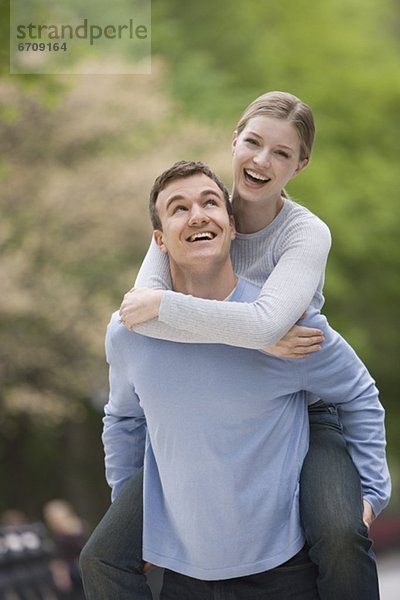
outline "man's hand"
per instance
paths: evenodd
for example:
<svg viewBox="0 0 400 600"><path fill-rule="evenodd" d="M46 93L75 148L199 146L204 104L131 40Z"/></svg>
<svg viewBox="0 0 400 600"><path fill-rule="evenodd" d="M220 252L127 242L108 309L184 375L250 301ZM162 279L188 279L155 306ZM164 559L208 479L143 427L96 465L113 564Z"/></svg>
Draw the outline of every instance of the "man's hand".
<svg viewBox="0 0 400 600"><path fill-rule="evenodd" d="M147 573L154 568L154 565L150 563L146 562L144 563L143 572L145 574Z"/></svg>
<svg viewBox="0 0 400 600"><path fill-rule="evenodd" d="M324 340L323 332L321 330L298 325L294 325L283 338L274 345L269 347L263 348L263 351L274 355L278 357L287 358L304 358L311 353L321 350L321 344Z"/></svg>
<svg viewBox="0 0 400 600"><path fill-rule="evenodd" d="M125 295L119 311L121 321L131 332L135 325L154 319L158 317L160 305L164 290L158 290L146 288L131 288Z"/></svg>
<svg viewBox="0 0 400 600"><path fill-rule="evenodd" d="M363 501L363 508L364 506L363 515L363 519L364 523L368 529L368 531L370 527L375 518L372 508L368 501L364 500Z"/></svg>

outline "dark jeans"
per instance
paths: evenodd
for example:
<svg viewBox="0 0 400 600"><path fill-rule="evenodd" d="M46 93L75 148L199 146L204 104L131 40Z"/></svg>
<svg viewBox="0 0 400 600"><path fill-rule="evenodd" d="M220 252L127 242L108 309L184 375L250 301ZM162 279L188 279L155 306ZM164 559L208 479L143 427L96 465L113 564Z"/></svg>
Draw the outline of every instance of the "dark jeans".
<svg viewBox="0 0 400 600"><path fill-rule="evenodd" d="M362 520L362 494L359 475L348 453L338 420L336 408L320 401L309 407L310 429L310 447L304 462L301 475L300 498L300 505L303 528L310 548L310 558L318 567L319 574L317 584L321 600L379 600L378 578L374 556L370 549L372 542L368 538L368 531Z"/></svg>
<svg viewBox="0 0 400 600"><path fill-rule="evenodd" d="M318 600L319 596L316 587L316 568L309 558L307 550L303 549L288 561L276 568L261 573L248 576L218 581L204 581L191 578L165 569L163 586L159 600Z"/></svg>
<svg viewBox="0 0 400 600"><path fill-rule="evenodd" d="M86 598L90 600L152 600L152 595L143 571L142 551L143 487L143 470L141 470L127 482L92 534L81 553L80 563Z"/></svg>
<svg viewBox="0 0 400 600"><path fill-rule="evenodd" d="M301 476L301 513L311 559L318 567L319 573L317 583L320 600L379 600L376 567L366 529L362 521L361 491L358 473L348 455L334 407L318 402L310 408L310 448L305 460ZM142 571L142 471L128 481L95 530L81 554L81 567L87 600L150 600L152 595ZM173 577L167 572L162 599L168 600L168 581L177 583L179 576ZM239 596L219 596L214 588L215 598L239 598ZM292 599L300 596L281 595L280 600ZM175 596L174 600L184 600L185 596ZM269 597L260 592L260 599ZM244 595L244 600L251 597Z"/></svg>

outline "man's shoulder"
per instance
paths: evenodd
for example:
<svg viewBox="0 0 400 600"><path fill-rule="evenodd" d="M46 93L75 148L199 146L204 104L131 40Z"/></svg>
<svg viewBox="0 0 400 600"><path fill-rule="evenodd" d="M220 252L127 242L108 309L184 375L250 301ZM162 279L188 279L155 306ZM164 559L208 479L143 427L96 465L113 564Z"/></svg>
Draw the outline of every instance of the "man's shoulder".
<svg viewBox="0 0 400 600"><path fill-rule="evenodd" d="M231 297L230 296L230 301L235 302L252 302L256 300L259 296L261 288L253 283L239 276L237 284L233 293Z"/></svg>
<svg viewBox="0 0 400 600"><path fill-rule="evenodd" d="M122 324L120 320L120 316L118 310L112 314L112 315L109 323L107 327L106 336L106 346L112 345L116 347L131 346L135 344L139 335L133 332L131 332Z"/></svg>
<svg viewBox="0 0 400 600"><path fill-rule="evenodd" d="M344 352L349 350L354 354L354 351L344 338L331 326L326 317L317 309L313 307L309 307L307 310L307 316L299 322L300 325L320 329L324 335L324 341L322 344L322 352L313 353L313 355L320 356L330 353L334 348L335 351Z"/></svg>
<svg viewBox="0 0 400 600"><path fill-rule="evenodd" d="M118 311L115 311L111 316L109 323L107 327L107 335L116 335L120 330L121 332L124 328L125 329L120 321L120 317Z"/></svg>
<svg viewBox="0 0 400 600"><path fill-rule="evenodd" d="M312 306L309 306L306 312L306 317L298 322L300 325L314 328L318 328L324 331L325 334L328 330L336 333L330 325L325 315L324 315L316 308Z"/></svg>

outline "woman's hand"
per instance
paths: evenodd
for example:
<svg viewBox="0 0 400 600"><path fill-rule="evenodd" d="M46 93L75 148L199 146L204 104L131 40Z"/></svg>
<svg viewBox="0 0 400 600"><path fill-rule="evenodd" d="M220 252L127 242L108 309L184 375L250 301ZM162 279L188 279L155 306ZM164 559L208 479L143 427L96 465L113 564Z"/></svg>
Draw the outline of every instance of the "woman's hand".
<svg viewBox="0 0 400 600"><path fill-rule="evenodd" d="M121 321L131 332L135 325L157 318L159 314L160 305L164 290L158 290L146 288L131 288L125 295L119 311Z"/></svg>
<svg viewBox="0 0 400 600"><path fill-rule="evenodd" d="M263 351L278 357L285 358L305 358L311 353L321 350L321 344L324 340L323 332L321 330L304 326L294 325L283 338L274 345L269 347L263 348Z"/></svg>

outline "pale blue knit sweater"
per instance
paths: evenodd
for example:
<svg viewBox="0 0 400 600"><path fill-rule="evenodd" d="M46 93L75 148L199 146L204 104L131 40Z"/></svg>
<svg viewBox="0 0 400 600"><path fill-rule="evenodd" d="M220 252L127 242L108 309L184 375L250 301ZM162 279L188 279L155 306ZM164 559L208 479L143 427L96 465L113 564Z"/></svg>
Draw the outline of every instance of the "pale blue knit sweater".
<svg viewBox="0 0 400 600"><path fill-rule="evenodd" d="M143 557L147 561L196 578L211 580L231 578L264 571L283 563L300 550L304 541L299 519L299 475L308 444L308 421L305 389L338 405L348 448L360 474L364 495L377 515L389 500L390 484L385 455L384 413L374 382L365 367L342 337L332 330L318 311L311 308L304 324L323 329L325 340L322 349L305 360L279 359L259 351L218 344L185 344L155 339L128 331L114 314L107 332L106 347L110 371L110 398L105 410L103 439L105 448L107 477L115 498L125 481L145 462ZM229 301L240 303L253 301L258 295L258 288L241 279Z"/></svg>

